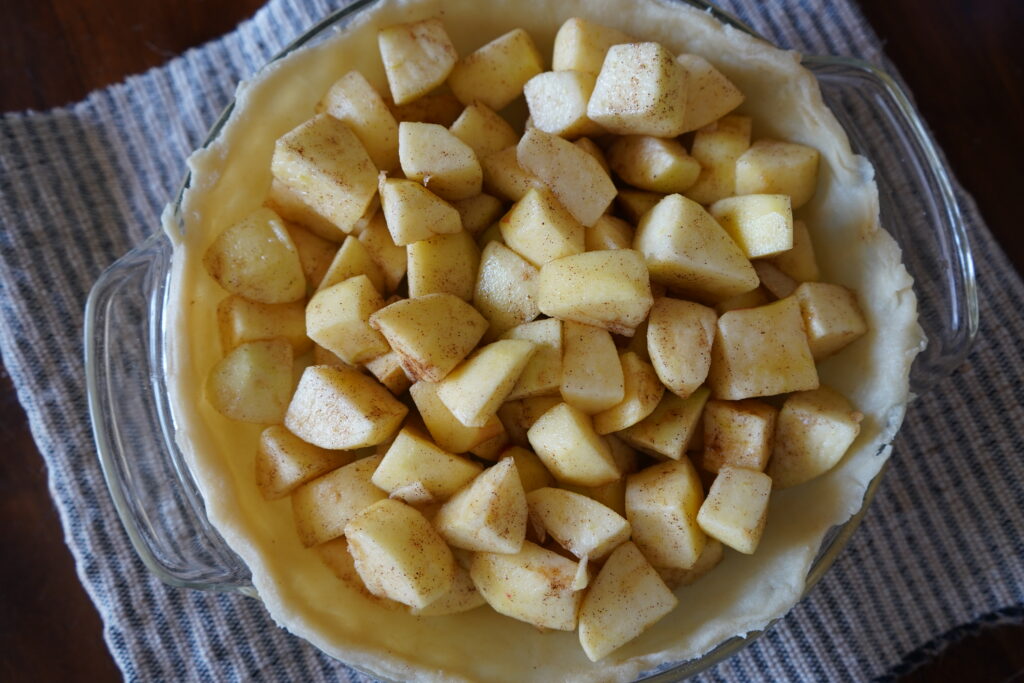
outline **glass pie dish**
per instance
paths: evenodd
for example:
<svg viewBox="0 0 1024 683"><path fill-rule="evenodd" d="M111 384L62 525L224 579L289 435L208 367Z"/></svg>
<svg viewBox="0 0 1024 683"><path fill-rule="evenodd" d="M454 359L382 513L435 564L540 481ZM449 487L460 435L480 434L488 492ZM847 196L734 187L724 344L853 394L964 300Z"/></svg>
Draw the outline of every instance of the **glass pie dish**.
<svg viewBox="0 0 1024 683"><path fill-rule="evenodd" d="M140 558L153 573L168 584L202 590L237 592L258 598L247 564L230 548L206 515L202 494L175 440L176 427L169 400L166 369L168 340L177 333L167 321L173 243L161 230L114 264L95 284L86 307L85 354L89 406L100 460L115 506ZM802 64L817 77L823 98L845 130L856 153L874 161L880 198L881 222L904 248L905 264L915 281L921 323L930 346L918 357L911 372L911 390L918 395L955 369L965 357L978 325L973 269L966 230L954 193L949 173L909 99L892 78L866 62L838 57L805 57ZM811 590L845 546L864 515L881 475L871 481L859 512L827 534L807 575L804 592ZM756 634L730 639L698 659L664 664L648 674L655 680L673 680L697 673L746 646ZM374 3L357 2L326 18L284 50L275 60L327 39ZM683 3L712 13L719 21L758 37L753 30L704 2ZM216 140L232 113L231 104L211 130L204 147ZM173 210L172 221L181 222L182 197L192 178L186 177Z"/></svg>

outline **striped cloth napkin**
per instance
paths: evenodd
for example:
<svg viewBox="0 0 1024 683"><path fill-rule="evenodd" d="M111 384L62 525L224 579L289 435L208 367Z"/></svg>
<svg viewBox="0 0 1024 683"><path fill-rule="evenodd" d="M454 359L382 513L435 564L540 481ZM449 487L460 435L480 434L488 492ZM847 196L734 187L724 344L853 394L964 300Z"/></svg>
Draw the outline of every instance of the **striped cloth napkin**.
<svg viewBox="0 0 1024 683"><path fill-rule="evenodd" d="M235 594L213 594L164 586L149 574L133 552L104 486L88 421L82 363L83 306L90 287L104 269L156 229L161 208L175 193L185 170L184 161L229 100L239 79L250 75L286 43L338 6L321 0L273 0L233 33L124 83L96 92L78 104L42 113L4 114L0 122L0 349L49 470L49 482L80 577L102 616L106 641L128 680L361 680L365 678L275 626L257 601ZM1024 423L1024 287L981 220L970 198L960 191L978 267L982 328L967 364L912 405L873 506L845 552L811 594L755 644L701 675L704 680L854 679L889 678L908 671L958 637L992 623L1024 620L1024 447L1020 425ZM779 45L808 53L852 55L885 66L879 40L849 0L724 1L722 5Z"/></svg>

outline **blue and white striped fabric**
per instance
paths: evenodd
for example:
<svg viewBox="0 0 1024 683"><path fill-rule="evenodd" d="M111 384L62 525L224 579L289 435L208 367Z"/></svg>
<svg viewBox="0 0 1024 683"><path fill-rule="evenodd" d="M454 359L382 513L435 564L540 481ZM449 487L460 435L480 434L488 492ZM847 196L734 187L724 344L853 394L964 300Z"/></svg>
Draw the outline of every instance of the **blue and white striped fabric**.
<svg viewBox="0 0 1024 683"><path fill-rule="evenodd" d="M276 627L255 600L170 588L151 577L134 555L106 491L89 429L82 366L82 311L89 288L103 269L157 228L159 213L184 176L184 161L228 101L238 80L251 74L286 43L336 7L323 0L275 0L230 35L181 56L165 66L93 94L79 104L43 113L4 114L0 122L0 348L49 469L50 484L81 579L100 611L111 652L129 680L361 680L365 678ZM971 231L979 277L982 329L970 359L960 371L913 404L873 507L845 552L811 595L757 643L703 675L707 680L864 679L895 676L910 669L954 638L993 622L1024 620L1024 441L1024 385L1024 288L967 197L961 194ZM726 0L722 5L778 44L810 53L850 55L883 64L881 44L849 0L788 0L764 4L755 0Z"/></svg>

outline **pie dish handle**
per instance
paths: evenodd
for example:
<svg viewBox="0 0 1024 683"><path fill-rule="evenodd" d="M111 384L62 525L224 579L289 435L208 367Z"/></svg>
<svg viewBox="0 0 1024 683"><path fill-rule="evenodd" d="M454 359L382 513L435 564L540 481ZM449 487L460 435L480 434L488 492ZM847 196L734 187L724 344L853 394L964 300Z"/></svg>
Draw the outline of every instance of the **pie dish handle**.
<svg viewBox="0 0 1024 683"><path fill-rule="evenodd" d="M129 538L142 563L159 578L170 585L214 591L233 591L255 596L248 570L209 523L199 491L173 438L174 427L168 402L163 364L164 308L172 250L171 241L160 231L113 264L101 276L90 293L85 312L85 364L88 403L98 455L111 498Z"/></svg>
<svg viewBox="0 0 1024 683"><path fill-rule="evenodd" d="M854 151L873 161L879 191L881 222L901 246L905 265L913 277L919 310L919 321L928 339L928 347L918 356L911 370L911 391L920 396L956 370L966 359L979 326L975 273L966 222L955 192L950 170L909 97L891 75L866 61L842 57L814 56L804 58L803 64L817 75L823 97L848 134Z"/></svg>

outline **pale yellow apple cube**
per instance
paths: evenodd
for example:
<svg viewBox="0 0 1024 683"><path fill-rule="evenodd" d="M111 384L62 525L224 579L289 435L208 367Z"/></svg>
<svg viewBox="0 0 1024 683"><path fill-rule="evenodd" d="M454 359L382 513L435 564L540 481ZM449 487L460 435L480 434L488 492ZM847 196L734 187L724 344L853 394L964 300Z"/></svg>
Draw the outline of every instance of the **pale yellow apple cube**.
<svg viewBox="0 0 1024 683"><path fill-rule="evenodd" d="M217 318L222 350L226 353L243 343L276 338L284 338L292 345L295 355L299 355L312 348L312 341L306 336L305 321L305 306L303 302L279 304L264 304L252 301L236 295L230 295L221 301L217 308Z"/></svg>
<svg viewBox="0 0 1024 683"><path fill-rule="evenodd" d="M512 146L488 155L480 160L483 171L483 186L486 191L506 201L519 201L532 187L541 187L545 185L531 173L521 166L517 154L517 146Z"/></svg>
<svg viewBox="0 0 1024 683"><path fill-rule="evenodd" d="M840 285L828 283L806 282L795 289L795 297L799 302L812 355L816 361L823 359L837 352L867 332L867 324L856 297L852 291Z"/></svg>
<svg viewBox="0 0 1024 683"><path fill-rule="evenodd" d="M544 264L539 275L538 304L541 312L554 317L602 327L618 334L632 336L636 327L646 318L653 301L647 267L641 254L633 250L622 249L587 252L558 259Z"/></svg>
<svg viewBox="0 0 1024 683"><path fill-rule="evenodd" d="M370 206L377 189L377 169L359 139L346 124L327 114L320 114L297 127L277 140L272 158L271 167L273 176L298 195L320 215L330 220L344 233L351 232Z"/></svg>
<svg viewBox="0 0 1024 683"><path fill-rule="evenodd" d="M568 139L591 135L601 135L604 129L587 117L587 106L596 81L596 74L580 71L563 70L546 72L536 75L525 84L524 91L533 126L542 131Z"/></svg>
<svg viewBox="0 0 1024 683"><path fill-rule="evenodd" d="M654 368L632 352L624 352L620 357L624 380L624 397L619 403L593 416L594 429L599 434L605 435L630 427L650 415L658 405L664 392L664 387L660 382Z"/></svg>
<svg viewBox="0 0 1024 683"><path fill-rule="evenodd" d="M617 249L628 249L632 248L634 233L633 227L625 221L606 213L598 219L592 227L585 229L585 237L584 242L586 251L599 251Z"/></svg>
<svg viewBox="0 0 1024 683"><path fill-rule="evenodd" d="M714 122L738 107L744 101L744 95L729 79L704 58L694 54L682 54L677 57L677 61L686 71L687 93L683 128L684 132L697 130Z"/></svg>
<svg viewBox="0 0 1024 683"><path fill-rule="evenodd" d="M293 302L303 298L306 290L305 279L299 255L289 234L279 216L269 209L260 208L220 233L203 255L203 263L208 273L227 291L261 303L273 304Z"/></svg>
<svg viewBox="0 0 1024 683"><path fill-rule="evenodd" d="M565 402L588 414L598 413L620 403L625 396L625 381L621 363L618 358L618 352L610 333L605 329L566 320L563 324L563 349L560 393Z"/></svg>
<svg viewBox="0 0 1024 683"><path fill-rule="evenodd" d="M515 400L540 396L559 396L562 376L562 322L553 318L520 324L501 335L503 339L523 339L535 344L535 352L520 375L507 400Z"/></svg>
<svg viewBox="0 0 1024 683"><path fill-rule="evenodd" d="M504 427L496 415L480 427L467 427L458 420L437 396L438 383L426 381L418 381L410 389L410 394L434 442L443 449L453 453L464 453L493 438L504 433Z"/></svg>
<svg viewBox="0 0 1024 683"><path fill-rule="evenodd" d="M344 451L322 449L298 438L281 425L274 425L265 429L261 434L255 461L255 476L257 487L265 500L276 500L289 494L297 487L326 473L348 464L355 458L354 454Z"/></svg>
<svg viewBox="0 0 1024 683"><path fill-rule="evenodd" d="M396 245L390 233L384 212L377 211L358 237L358 238L380 270L384 278L384 286L381 290L382 294L388 292L394 292L405 275L407 268L407 250L402 246Z"/></svg>
<svg viewBox="0 0 1024 683"><path fill-rule="evenodd" d="M652 365L662 383L671 391L684 398L693 393L706 379L711 364L711 350L716 328L717 315L714 310L693 302L665 297L654 299L647 325L646 347Z"/></svg>
<svg viewBox="0 0 1024 683"><path fill-rule="evenodd" d="M697 180L685 193L687 197L703 205L709 205L721 199L735 195L735 171L736 161L750 146L752 123L750 116L729 115L697 131L691 149L691 155L701 164L701 172Z"/></svg>
<svg viewBox="0 0 1024 683"><path fill-rule="evenodd" d="M373 474L372 481L378 487L392 494L410 485L420 484L434 501L445 501L475 478L482 468L471 460L447 452L423 436L408 428L403 428L388 449L381 463Z"/></svg>
<svg viewBox="0 0 1024 683"><path fill-rule="evenodd" d="M740 195L755 194L783 194L791 197L793 210L807 203L815 193L818 179L819 153L815 148L795 143L765 139L754 142L749 149L740 156L736 163L736 193Z"/></svg>
<svg viewBox="0 0 1024 683"><path fill-rule="evenodd" d="M462 613L487 604L483 597L476 589L468 570L462 566L457 559L452 588L446 593L433 601L425 607L419 608L413 607L409 608L410 614L418 616L437 616Z"/></svg>
<svg viewBox="0 0 1024 683"><path fill-rule="evenodd" d="M499 613L531 624L539 628L569 631L576 629L579 606L583 593L572 588L578 569L577 563L527 540L517 554L486 553L474 553L470 567L470 574L478 590L493 609Z"/></svg>
<svg viewBox="0 0 1024 683"><path fill-rule="evenodd" d="M241 344L224 356L211 370L206 382L206 397L214 408L224 416L238 421L270 424L281 422L284 417L293 386L293 348L285 339L277 339L254 341Z"/></svg>
<svg viewBox="0 0 1024 683"><path fill-rule="evenodd" d="M774 447L766 472L772 479L776 488L786 488L806 482L830 470L838 463L859 434L863 415L855 409L845 397L830 388L823 386L816 390L796 393L789 397L783 405L777 418Z"/></svg>
<svg viewBox="0 0 1024 683"><path fill-rule="evenodd" d="M480 265L474 289L473 304L489 323L488 338L495 338L517 325L531 321L539 315L538 301L539 271L517 253L500 242L492 241L484 246L480 259Z"/></svg>
<svg viewBox="0 0 1024 683"><path fill-rule="evenodd" d="M757 288L736 296L720 301L715 306L716 312L720 315L732 310L758 307L769 303L773 300L766 289L759 285Z"/></svg>
<svg viewBox="0 0 1024 683"><path fill-rule="evenodd" d="M563 402L543 414L528 431L528 439L535 452L558 481L585 486L598 486L618 479L621 474L611 454L610 447L594 430L590 419L585 413Z"/></svg>
<svg viewBox="0 0 1024 683"><path fill-rule="evenodd" d="M468 485L457 493L441 507L433 521L435 527L451 546L473 551L514 554L520 551L526 536L528 516L527 499L513 458L506 458L482 472Z"/></svg>
<svg viewBox="0 0 1024 683"><path fill-rule="evenodd" d="M480 194L482 187L482 169L472 148L444 127L436 124L413 122L401 122L399 126L399 154L402 171L408 179L421 182L435 194L446 200L464 199Z"/></svg>
<svg viewBox="0 0 1024 683"><path fill-rule="evenodd" d="M756 272L740 248L714 218L698 204L680 195L676 194L667 196L643 216L637 228L634 247L644 255L652 280L663 284L672 291L697 300L713 302L741 294L757 287L758 283Z"/></svg>
<svg viewBox="0 0 1024 683"><path fill-rule="evenodd" d="M589 118L604 127L608 132L623 135L647 135L664 138L676 137L685 131L686 100L687 94L686 71L664 47L657 43L647 42L615 45L609 48L597 79L587 110Z"/></svg>
<svg viewBox="0 0 1024 683"><path fill-rule="evenodd" d="M332 85L321 102L324 111L349 126L363 145L374 164L379 170L392 171L398 167L398 124L381 96L359 71L348 72Z"/></svg>
<svg viewBox="0 0 1024 683"><path fill-rule="evenodd" d="M368 590L356 571L354 559L349 551L347 540L342 536L318 545L313 549L332 573L347 586L359 593L364 599L381 608L391 611L403 611L410 610L407 606L389 599L374 595Z"/></svg>
<svg viewBox="0 0 1024 683"><path fill-rule="evenodd" d="M451 550L426 518L414 508L395 500L382 500L362 510L345 526L345 533L357 572L372 593L418 608L423 608L447 594L453 586L456 566Z"/></svg>
<svg viewBox="0 0 1024 683"><path fill-rule="evenodd" d="M609 48L614 45L636 42L631 36L616 29L597 24L579 17L572 17L564 22L557 32L553 45L552 68L555 71L573 70L587 72L596 76L600 71Z"/></svg>
<svg viewBox="0 0 1024 683"><path fill-rule="evenodd" d="M683 146L677 140L637 135L619 137L608 150L608 162L611 169L624 182L639 189L666 194L683 192L695 183L701 171L700 163L688 154Z"/></svg>
<svg viewBox="0 0 1024 683"><path fill-rule="evenodd" d="M429 92L446 80L455 65L458 55L440 19L431 18L422 21L395 25L382 29L378 34L378 45L393 100L398 105L406 104Z"/></svg>
<svg viewBox="0 0 1024 683"><path fill-rule="evenodd" d="M532 491L525 496L531 518L538 523L564 548L580 559L600 560L629 539L631 531L629 523L624 517L592 498L560 488L544 487Z"/></svg>
<svg viewBox="0 0 1024 683"><path fill-rule="evenodd" d="M362 363L388 352L390 348L384 337L368 323L371 315L384 306L384 301L366 276L360 275L321 290L311 299L306 309L306 327L308 336L318 344L336 354L347 363L353 364Z"/></svg>
<svg viewBox="0 0 1024 683"><path fill-rule="evenodd" d="M664 393L660 403L648 417L634 425L618 433L619 437L628 444L650 454L680 460L689 449L700 430L702 414L710 393L706 387L700 387L684 399L671 392Z"/></svg>
<svg viewBox="0 0 1024 683"><path fill-rule="evenodd" d="M509 339L494 342L476 351L439 383L438 396L458 420L468 426L483 426L492 417L511 391L534 351L535 345L530 341Z"/></svg>
<svg viewBox="0 0 1024 683"><path fill-rule="evenodd" d="M309 547L320 544L343 535L346 526L353 517L367 507L387 497L387 493L374 485L371 479L383 456L370 456L352 462L315 479L297 488L292 495L292 509L299 538L304 546Z"/></svg>
<svg viewBox="0 0 1024 683"><path fill-rule="evenodd" d="M413 298L435 293L448 293L468 301L473 298L480 258L480 251L470 233L461 231L453 234L439 235L408 245L407 278L409 296Z"/></svg>
<svg viewBox="0 0 1024 683"><path fill-rule="evenodd" d="M522 93L525 83L534 76L543 71L543 59L529 34L521 28L517 28L491 41L460 60L455 66L448 80L451 90L462 103L467 105L479 100L495 111L502 109Z"/></svg>
<svg viewBox="0 0 1024 683"><path fill-rule="evenodd" d="M592 226L608 207L616 195L617 191L608 173L594 157L567 140L534 128L527 131L518 143L516 157L521 167L545 184L566 209L584 226Z"/></svg>
<svg viewBox="0 0 1024 683"><path fill-rule="evenodd" d="M473 235L477 235L496 221L502 214L504 207L503 201L489 194L482 193L467 199L452 201L451 205L459 212L463 230Z"/></svg>
<svg viewBox="0 0 1024 683"><path fill-rule="evenodd" d="M772 479L764 473L730 465L723 465L713 483L697 516L697 521L704 532L745 555L754 553L760 541L767 518L767 509L772 486Z"/></svg>
<svg viewBox="0 0 1024 683"><path fill-rule="evenodd" d="M772 263L783 272L797 282L808 282L820 280L820 273L809 231L805 222L794 218L793 225L793 246L789 251L781 253L771 259Z"/></svg>
<svg viewBox="0 0 1024 683"><path fill-rule="evenodd" d="M345 239L341 247L336 252L326 271L320 281L317 290L322 290L359 275L365 275L378 292L384 292L386 287L386 280L383 271L365 245L363 241L349 234Z"/></svg>
<svg viewBox="0 0 1024 683"><path fill-rule="evenodd" d="M550 396L548 397L539 397L505 402L499 409L497 415L513 443L526 447L530 445L527 436L528 430L542 415L563 401L560 396Z"/></svg>
<svg viewBox="0 0 1024 683"><path fill-rule="evenodd" d="M431 294L425 296L398 301L382 308L370 317L370 325L381 332L390 346L401 356L403 366L414 380L440 381L473 350L487 329L487 321L471 306L461 299L449 294Z"/></svg>
<svg viewBox="0 0 1024 683"><path fill-rule="evenodd" d="M510 439L503 427L500 432L494 436L474 446L470 451L470 453L482 459L493 462L497 461L501 458L502 454L509 446ZM500 421L496 415L491 418L500 425Z"/></svg>
<svg viewBox="0 0 1024 683"><path fill-rule="evenodd" d="M793 219L790 199L787 195L775 194L750 194L742 196L732 197L719 200L708 209L711 214L741 248L746 256L751 259L772 256L791 249L793 245Z"/></svg>
<svg viewBox="0 0 1024 683"><path fill-rule="evenodd" d="M708 381L714 396L721 399L736 400L814 389L819 385L818 374L806 335L798 301L792 296L761 307L729 311L719 318Z"/></svg>
<svg viewBox="0 0 1024 683"><path fill-rule="evenodd" d="M538 268L549 261L584 252L584 228L564 206L549 191L532 187L499 222L501 234L505 244Z"/></svg>
<svg viewBox="0 0 1024 683"><path fill-rule="evenodd" d="M450 234L458 232L462 229L459 214L451 205L417 182L411 180L382 178L380 188L382 207L387 226L393 242L396 246L403 246L441 234Z"/></svg>
<svg viewBox="0 0 1024 683"><path fill-rule="evenodd" d="M585 137L581 137L574 141L573 144L585 151L597 160L606 173L610 173L610 168L602 150L592 139Z"/></svg>
<svg viewBox="0 0 1024 683"><path fill-rule="evenodd" d="M509 459L513 460L525 493L527 494L534 490L553 485L554 479L541 460L536 454L522 447L514 446L503 451L502 459Z"/></svg>
<svg viewBox="0 0 1024 683"><path fill-rule="evenodd" d="M697 522L698 513L704 500L703 490L699 475L688 458L656 464L628 477L626 493L626 513L632 528L632 540L651 564L660 567L690 568L696 563L704 548L706 537Z"/></svg>
<svg viewBox="0 0 1024 683"><path fill-rule="evenodd" d="M753 399L738 401L711 400L706 404L704 414L704 445L702 467L706 471L716 473L726 464L756 471L764 471L774 443L775 424L778 410L769 404Z"/></svg>
<svg viewBox="0 0 1024 683"><path fill-rule="evenodd" d="M474 152L479 160L491 154L515 145L518 140L516 132L505 119L480 101L467 106L449 129L451 133L468 145Z"/></svg>
<svg viewBox="0 0 1024 683"><path fill-rule="evenodd" d="M264 202L264 206L273 211L286 221L300 226L310 231L319 237L332 242L340 242L347 233L304 201L303 196L286 185L276 178L272 178L268 194Z"/></svg>
<svg viewBox="0 0 1024 683"><path fill-rule="evenodd" d="M679 601L634 543L622 543L611 555L590 586L580 606L579 619L579 638L585 653L591 661L597 662L637 637L673 610Z"/></svg>
<svg viewBox="0 0 1024 683"><path fill-rule="evenodd" d="M395 399L387 389L374 379L352 369L340 366L312 366L305 369L285 414L284 424L290 431L309 443L328 449L353 449L376 445L385 441L393 435L408 412L407 407Z"/></svg>

